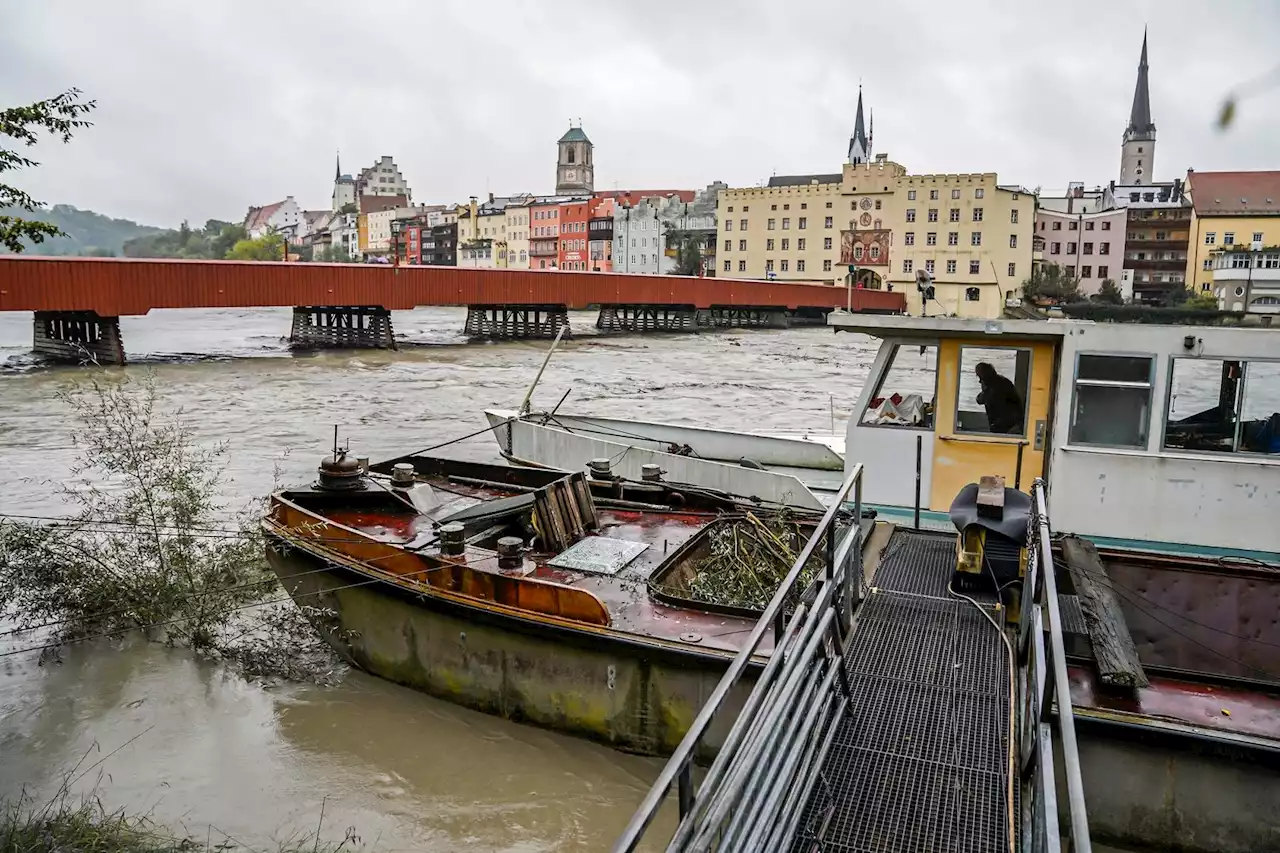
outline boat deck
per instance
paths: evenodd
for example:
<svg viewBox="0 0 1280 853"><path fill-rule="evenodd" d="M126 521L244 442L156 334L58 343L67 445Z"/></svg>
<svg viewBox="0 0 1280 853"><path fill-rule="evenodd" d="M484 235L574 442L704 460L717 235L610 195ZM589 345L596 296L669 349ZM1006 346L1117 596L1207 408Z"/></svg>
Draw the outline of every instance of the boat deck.
<svg viewBox="0 0 1280 853"><path fill-rule="evenodd" d="M836 853L967 853L990 853L1009 849L1014 809L1008 773L1011 675L1006 647L998 632L971 603L949 595L948 585L955 562L955 536L899 530L890 539L873 578L873 592L861 607L846 661L853 696L804 813L793 851Z"/></svg>

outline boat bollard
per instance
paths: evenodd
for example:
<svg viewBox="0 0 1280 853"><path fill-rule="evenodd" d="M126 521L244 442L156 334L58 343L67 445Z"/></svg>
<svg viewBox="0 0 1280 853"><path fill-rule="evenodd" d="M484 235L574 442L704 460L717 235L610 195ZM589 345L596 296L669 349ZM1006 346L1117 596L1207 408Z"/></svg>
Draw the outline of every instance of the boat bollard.
<svg viewBox="0 0 1280 853"><path fill-rule="evenodd" d="M461 556L465 551L465 527L460 523L452 522L440 526L440 547L442 555L453 556Z"/></svg>
<svg viewBox="0 0 1280 853"><path fill-rule="evenodd" d="M592 479L601 480L608 480L612 479L611 463L609 458L596 458L591 460L588 465L588 469Z"/></svg>
<svg viewBox="0 0 1280 853"><path fill-rule="evenodd" d="M410 463L396 463L393 467L391 478L391 483L394 488L406 489L411 488L415 485L416 479L416 472L414 466Z"/></svg>
<svg viewBox="0 0 1280 853"><path fill-rule="evenodd" d="M658 464L649 463L641 465L641 477L643 482L659 482L663 472Z"/></svg>
<svg viewBox="0 0 1280 853"><path fill-rule="evenodd" d="M497 541L498 567L502 569L513 569L522 567L524 561L521 552L523 542L519 537L511 536L502 537Z"/></svg>

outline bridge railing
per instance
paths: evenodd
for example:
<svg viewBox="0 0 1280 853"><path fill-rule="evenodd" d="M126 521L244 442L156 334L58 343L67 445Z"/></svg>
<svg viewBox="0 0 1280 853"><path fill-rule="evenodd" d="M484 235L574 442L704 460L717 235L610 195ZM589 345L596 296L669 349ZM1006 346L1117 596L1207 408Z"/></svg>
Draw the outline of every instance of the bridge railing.
<svg viewBox="0 0 1280 853"><path fill-rule="evenodd" d="M617 853L630 853L638 846L673 786L677 786L680 821L667 850L787 850L794 836L811 790L851 695L843 667L843 654L852 624L852 614L862 596L862 558L861 513L863 468L859 463L851 472L742 648L692 724L613 849ZM774 650L701 784L695 788L692 762L715 717L750 666L768 632L774 632ZM818 546L827 550L823 574L801 590L804 569ZM854 522L841 532L842 505L853 498Z"/></svg>
<svg viewBox="0 0 1280 853"><path fill-rule="evenodd" d="M1051 546L1051 535L1044 481L1038 478L1032 486L1033 512L1029 532L1028 563L1021 606L1019 644L1019 690L1018 747L1021 794L1021 828L1018 849L1024 853L1060 853L1064 837L1073 853L1090 853L1091 846L1068 679L1060 609ZM1062 762L1066 786L1069 826L1060 827L1055 762Z"/></svg>

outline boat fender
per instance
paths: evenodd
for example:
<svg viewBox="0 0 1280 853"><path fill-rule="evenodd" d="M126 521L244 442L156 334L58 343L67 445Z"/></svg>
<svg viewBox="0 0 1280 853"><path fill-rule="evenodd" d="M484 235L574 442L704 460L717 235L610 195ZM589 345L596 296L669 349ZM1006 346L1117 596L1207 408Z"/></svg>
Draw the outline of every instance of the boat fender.
<svg viewBox="0 0 1280 853"><path fill-rule="evenodd" d="M766 470L763 465L751 459L744 457L742 457L739 461L740 466L746 468L757 470Z"/></svg>
<svg viewBox="0 0 1280 853"><path fill-rule="evenodd" d="M668 496L667 501L670 506L682 506L685 504L686 500L685 496L681 493L677 492L671 492Z"/></svg>

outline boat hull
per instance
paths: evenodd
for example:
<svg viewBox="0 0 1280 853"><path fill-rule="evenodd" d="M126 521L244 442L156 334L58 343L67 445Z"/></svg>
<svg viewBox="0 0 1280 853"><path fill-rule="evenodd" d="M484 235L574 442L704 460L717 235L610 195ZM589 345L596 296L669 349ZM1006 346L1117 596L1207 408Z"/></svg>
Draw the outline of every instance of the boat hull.
<svg viewBox="0 0 1280 853"><path fill-rule="evenodd" d="M327 615L311 615L318 632L352 665L385 679L473 709L591 739L631 752L663 756L674 750L726 669L731 657L690 647L677 647L602 628L578 629L450 600L376 580L295 547L268 549L268 561L297 604L325 610ZM754 673L739 682L712 729L699 760L711 760L754 684Z"/></svg>

